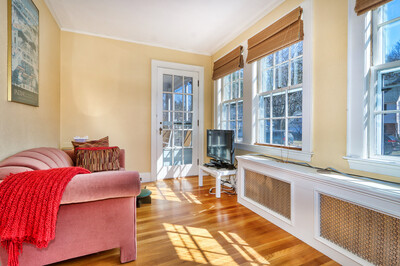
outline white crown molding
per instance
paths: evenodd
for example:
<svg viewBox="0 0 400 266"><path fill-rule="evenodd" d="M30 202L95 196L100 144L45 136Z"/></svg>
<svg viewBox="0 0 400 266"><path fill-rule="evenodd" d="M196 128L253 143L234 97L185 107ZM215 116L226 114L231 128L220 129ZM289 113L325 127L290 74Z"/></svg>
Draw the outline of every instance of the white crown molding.
<svg viewBox="0 0 400 266"><path fill-rule="evenodd" d="M183 52L187 53L203 55L207 56L211 56L211 54L210 53L202 52L191 50L179 49L171 47L160 45L155 43L151 43L135 41L123 38L112 36L100 34L91 33L89 32L81 31L65 28L61 28L62 31L75 33L85 35L97 37L104 38L132 43L149 46L167 49Z"/></svg>

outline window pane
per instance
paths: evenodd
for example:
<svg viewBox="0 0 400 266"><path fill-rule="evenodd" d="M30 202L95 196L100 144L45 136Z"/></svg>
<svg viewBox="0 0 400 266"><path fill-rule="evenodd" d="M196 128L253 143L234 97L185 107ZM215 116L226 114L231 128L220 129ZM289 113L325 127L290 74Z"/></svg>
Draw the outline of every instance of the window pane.
<svg viewBox="0 0 400 266"><path fill-rule="evenodd" d="M232 92L232 99L234 99L238 98L239 90L239 85L238 81L236 81L233 83Z"/></svg>
<svg viewBox="0 0 400 266"><path fill-rule="evenodd" d="M182 94L174 94L174 99L175 107L174 105L175 111L183 111L183 102L184 98Z"/></svg>
<svg viewBox="0 0 400 266"><path fill-rule="evenodd" d="M261 59L261 65L262 69L269 68L267 67L272 67L273 65L273 54L269 55Z"/></svg>
<svg viewBox="0 0 400 266"><path fill-rule="evenodd" d="M288 145L290 146L301 147L302 145L302 118L297 118L295 119L288 119Z"/></svg>
<svg viewBox="0 0 400 266"><path fill-rule="evenodd" d="M183 93L183 77L179 76L174 76L174 92L177 93Z"/></svg>
<svg viewBox="0 0 400 266"><path fill-rule="evenodd" d="M240 83L239 94L239 98L242 98L243 96L243 81L241 78Z"/></svg>
<svg viewBox="0 0 400 266"><path fill-rule="evenodd" d="M395 114L391 114L377 115L376 119L377 139L377 153L383 155L400 156L399 122L399 113Z"/></svg>
<svg viewBox="0 0 400 266"><path fill-rule="evenodd" d="M285 49L280 50L275 53L275 64L279 64L283 62L288 61L289 57L289 48L285 48Z"/></svg>
<svg viewBox="0 0 400 266"><path fill-rule="evenodd" d="M303 62L302 57L291 62L291 81L292 85L302 84L303 70Z"/></svg>
<svg viewBox="0 0 400 266"><path fill-rule="evenodd" d="M297 43L296 43L291 46L291 58L294 58L299 56L303 54L303 43L302 41Z"/></svg>
<svg viewBox="0 0 400 266"><path fill-rule="evenodd" d="M191 77L185 77L184 79L185 93L191 94L193 93L193 89L192 87L193 81Z"/></svg>
<svg viewBox="0 0 400 266"><path fill-rule="evenodd" d="M239 101L238 104L238 118L236 119L241 120L243 119L243 101Z"/></svg>
<svg viewBox="0 0 400 266"><path fill-rule="evenodd" d="M222 122L221 125L221 129L228 129L227 126L227 122Z"/></svg>
<svg viewBox="0 0 400 266"><path fill-rule="evenodd" d="M243 68L239 70L239 78L242 79L243 79Z"/></svg>
<svg viewBox="0 0 400 266"><path fill-rule="evenodd" d="M397 70L382 74L382 83L380 88L378 88L376 100L376 107L377 111L400 110L400 70Z"/></svg>
<svg viewBox="0 0 400 266"><path fill-rule="evenodd" d="M163 110L168 110L172 111L172 94L167 93L163 93Z"/></svg>
<svg viewBox="0 0 400 266"><path fill-rule="evenodd" d="M259 140L257 140L261 143L271 144L270 143L270 120L259 120L259 137L258 135Z"/></svg>
<svg viewBox="0 0 400 266"><path fill-rule="evenodd" d="M234 131L235 133L235 137L236 135L236 121L230 121L230 128L229 129Z"/></svg>
<svg viewBox="0 0 400 266"><path fill-rule="evenodd" d="M228 120L228 105L226 102L224 105L223 103L222 114L222 120Z"/></svg>
<svg viewBox="0 0 400 266"><path fill-rule="evenodd" d="M398 21L387 25L383 27L383 38L382 43L386 46L382 48L385 50L385 63L390 62L398 60L400 60L400 21Z"/></svg>
<svg viewBox="0 0 400 266"><path fill-rule="evenodd" d="M239 120L241 121L238 121L238 141L242 141L243 139L243 121Z"/></svg>
<svg viewBox="0 0 400 266"><path fill-rule="evenodd" d="M298 90L300 91L289 92L288 95L288 116L301 116L302 114L302 90Z"/></svg>
<svg viewBox="0 0 400 266"><path fill-rule="evenodd" d="M238 80L239 78L239 74L237 70L236 72L235 72L231 74L232 76L232 82L234 82Z"/></svg>
<svg viewBox="0 0 400 266"><path fill-rule="evenodd" d="M272 109L273 117L285 117L285 94L283 93L281 94L279 94L273 95L273 107Z"/></svg>
<svg viewBox="0 0 400 266"><path fill-rule="evenodd" d="M275 83L276 89L284 88L288 86L288 63L284 63L275 69Z"/></svg>
<svg viewBox="0 0 400 266"><path fill-rule="evenodd" d="M230 120L236 120L236 103L231 103L230 106Z"/></svg>
<svg viewBox="0 0 400 266"><path fill-rule="evenodd" d="M173 125L172 121L173 121L172 117L173 113L171 112L163 112L163 129L172 129L172 125Z"/></svg>
<svg viewBox="0 0 400 266"><path fill-rule="evenodd" d="M224 91L223 95L223 99L224 101L232 99L231 98L231 85L229 82L228 84L224 84L224 88L223 91Z"/></svg>
<svg viewBox="0 0 400 266"><path fill-rule="evenodd" d="M285 145L285 119L274 119L273 122L273 144Z"/></svg>
<svg viewBox="0 0 400 266"><path fill-rule="evenodd" d="M172 92L172 75L168 75L164 74L163 77L163 91L170 92Z"/></svg>
<svg viewBox="0 0 400 266"><path fill-rule="evenodd" d="M270 96L263 96L265 97L260 97L259 108L259 114L260 118L269 118L270 116Z"/></svg>
<svg viewBox="0 0 400 266"><path fill-rule="evenodd" d="M400 1L398 0L396 0L384 5L380 10L381 15L382 17L382 21L380 22L385 22L391 20L400 16Z"/></svg>
<svg viewBox="0 0 400 266"><path fill-rule="evenodd" d="M273 90L273 70L272 68L264 71L263 70L262 77L262 88L261 90L262 92L269 91Z"/></svg>

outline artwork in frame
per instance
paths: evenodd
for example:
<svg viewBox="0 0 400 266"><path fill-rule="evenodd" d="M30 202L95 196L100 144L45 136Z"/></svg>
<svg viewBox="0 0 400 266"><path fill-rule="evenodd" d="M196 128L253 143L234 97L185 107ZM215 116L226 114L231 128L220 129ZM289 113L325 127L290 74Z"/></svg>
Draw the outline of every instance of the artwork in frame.
<svg viewBox="0 0 400 266"><path fill-rule="evenodd" d="M34 106L39 106L39 17L39 11L32 0L8 0L8 88L8 100L14 102L22 103Z"/></svg>

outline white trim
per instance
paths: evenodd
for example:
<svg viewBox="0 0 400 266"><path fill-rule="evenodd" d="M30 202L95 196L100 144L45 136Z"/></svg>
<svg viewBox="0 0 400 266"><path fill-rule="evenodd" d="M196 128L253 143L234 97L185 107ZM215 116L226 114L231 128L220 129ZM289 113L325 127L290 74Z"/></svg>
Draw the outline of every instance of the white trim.
<svg viewBox="0 0 400 266"><path fill-rule="evenodd" d="M84 31L76 30L65 28L60 28L61 30L62 31L75 33L80 34L97 37L115 40L143 45L161 48L173 50L183 52L202 55L210 56L213 54L206 52L202 51L198 51L187 49L180 49L168 46L165 46L160 44L144 42L130 40L130 39L115 37L116 36L107 35L92 33Z"/></svg>
<svg viewBox="0 0 400 266"><path fill-rule="evenodd" d="M155 182L157 175L157 140L158 128L156 115L157 113L157 80L157 76L158 68L172 69L177 70L190 71L198 73L199 81L200 85L198 89L199 105L199 110L198 117L199 121L198 150L199 165L202 165L204 161L204 82L205 84L204 75L204 67L201 66L189 65L157 60L152 59L151 64L151 130L151 179Z"/></svg>
<svg viewBox="0 0 400 266"><path fill-rule="evenodd" d="M241 150L250 151L248 152L264 153L272 156L276 156L279 157L283 159L291 159L303 161L310 162L313 154L308 152L283 148L266 146L241 143L235 143L235 148Z"/></svg>
<svg viewBox="0 0 400 266"><path fill-rule="evenodd" d="M349 165L351 169L359 170L362 171L369 172L398 177L400 177L400 163L392 161L385 160L367 159L362 158L358 157L347 156L342 158L348 160Z"/></svg>
<svg viewBox="0 0 400 266"><path fill-rule="evenodd" d="M155 180L151 178L151 173L149 172L142 172L140 173L139 174L139 175L141 179L141 183L146 183L155 181Z"/></svg>

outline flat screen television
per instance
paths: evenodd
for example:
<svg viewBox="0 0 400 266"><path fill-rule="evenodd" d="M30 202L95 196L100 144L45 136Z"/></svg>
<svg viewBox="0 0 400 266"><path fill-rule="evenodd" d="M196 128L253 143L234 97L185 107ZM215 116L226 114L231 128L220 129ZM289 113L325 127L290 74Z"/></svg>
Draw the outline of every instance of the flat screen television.
<svg viewBox="0 0 400 266"><path fill-rule="evenodd" d="M218 162L223 164L234 165L234 130L220 130L214 129L212 130L208 129L207 132L207 156L214 159Z"/></svg>

